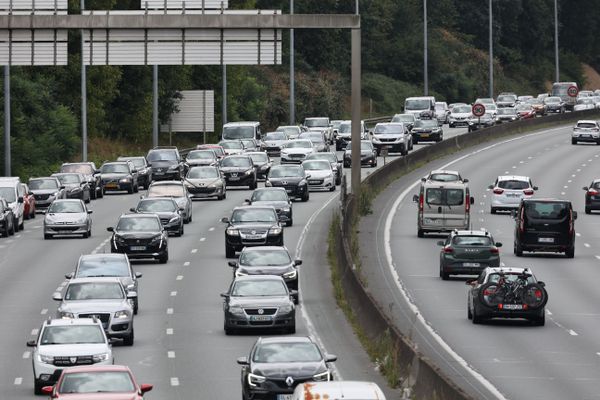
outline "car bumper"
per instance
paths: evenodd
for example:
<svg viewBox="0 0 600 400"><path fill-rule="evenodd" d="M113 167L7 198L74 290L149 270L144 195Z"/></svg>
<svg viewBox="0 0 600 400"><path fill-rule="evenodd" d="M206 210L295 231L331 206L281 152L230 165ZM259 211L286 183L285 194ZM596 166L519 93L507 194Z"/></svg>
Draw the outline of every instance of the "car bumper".
<svg viewBox="0 0 600 400"><path fill-rule="evenodd" d="M403 151L405 148L405 143L402 141L390 142L386 142L372 141L373 145L378 152L379 152L383 149L388 149L388 152L394 152Z"/></svg>
<svg viewBox="0 0 600 400"><path fill-rule="evenodd" d="M492 199L491 204L492 207L502 209L517 209L522 199L526 199L532 196L514 197L509 198L505 197L499 197L494 196Z"/></svg>
<svg viewBox="0 0 600 400"><path fill-rule="evenodd" d="M44 234L61 235L85 234L88 230L88 226L87 222L82 224L44 224Z"/></svg>
<svg viewBox="0 0 600 400"><path fill-rule="evenodd" d="M309 186L309 190L314 191L327 190L331 190L331 187L335 187L335 182L333 177L329 178L323 179L317 179L313 180L309 179L308 182Z"/></svg>
<svg viewBox="0 0 600 400"><path fill-rule="evenodd" d="M224 187L220 186L222 187L210 188L206 187L202 188L193 188L187 187L188 191L192 199L201 199L205 198L218 197L223 195L224 191Z"/></svg>
<svg viewBox="0 0 600 400"><path fill-rule="evenodd" d="M414 140L416 140L420 142L423 141L436 141L441 139L441 133L425 133L413 132L413 136Z"/></svg>
<svg viewBox="0 0 600 400"><path fill-rule="evenodd" d="M299 185L276 185L274 184L270 187L281 187L285 188L287 193L290 198L297 198L305 196L307 191L308 191L308 185L301 186Z"/></svg>
<svg viewBox="0 0 600 400"><path fill-rule="evenodd" d="M167 246L163 245L163 247L152 247L145 250L131 250L130 246L125 246L117 245L115 248L114 244L111 244L111 253L120 253L125 254L131 259L156 259L161 257L165 255L167 251Z"/></svg>
<svg viewBox="0 0 600 400"><path fill-rule="evenodd" d="M545 314L545 308L529 310L508 310L497 308L486 307L481 305L477 303L475 307L477 315L481 318L501 318L512 319L516 318L523 319L528 319L539 318Z"/></svg>
<svg viewBox="0 0 600 400"><path fill-rule="evenodd" d="M235 177L227 176L225 177L226 185L229 186L250 186L254 184L255 180L255 176L253 175L249 175L245 176L241 176Z"/></svg>
<svg viewBox="0 0 600 400"><path fill-rule="evenodd" d="M133 187L133 182L131 181L129 182L124 183L118 182L120 183L108 182L104 183L103 185L105 192L108 191L123 191L128 190Z"/></svg>
<svg viewBox="0 0 600 400"><path fill-rule="evenodd" d="M234 314L227 312L225 314L225 324L228 328L249 330L255 329L283 328L295 325L295 311L284 314L272 316L272 318L266 321L256 321L251 318L254 316L240 315Z"/></svg>
<svg viewBox="0 0 600 400"><path fill-rule="evenodd" d="M283 164L288 163L293 163L298 164L302 163L305 159L307 155L297 156L290 156L282 154L280 162Z"/></svg>
<svg viewBox="0 0 600 400"><path fill-rule="evenodd" d="M59 375L54 373L58 370L62 370L72 368L75 366L56 366L52 364L48 364L37 361L34 361L34 378L41 381L48 383L48 386L55 384L59 377ZM93 365L113 365L113 360L110 356L107 360L92 364Z"/></svg>
<svg viewBox="0 0 600 400"><path fill-rule="evenodd" d="M179 170L175 170L177 171L159 172L153 171L152 174L152 180L154 181L167 180L180 180L180 174Z"/></svg>
<svg viewBox="0 0 600 400"><path fill-rule="evenodd" d="M456 120L450 119L449 121L449 125L456 126L468 126L468 121L466 120Z"/></svg>
<svg viewBox="0 0 600 400"><path fill-rule="evenodd" d="M572 134L572 139L583 142L597 142L600 138L600 134Z"/></svg>
<svg viewBox="0 0 600 400"><path fill-rule="evenodd" d="M499 258L494 260L487 260L483 261L477 260L445 260L442 265L442 270L446 273L450 274L465 275L478 275L487 267L495 268L500 267Z"/></svg>
<svg viewBox="0 0 600 400"><path fill-rule="evenodd" d="M239 236L230 236L226 235L226 241L227 245L233 248L237 251L241 251L244 247L261 246L277 246L282 245L283 241L283 235L266 235L265 237L258 239L243 239Z"/></svg>

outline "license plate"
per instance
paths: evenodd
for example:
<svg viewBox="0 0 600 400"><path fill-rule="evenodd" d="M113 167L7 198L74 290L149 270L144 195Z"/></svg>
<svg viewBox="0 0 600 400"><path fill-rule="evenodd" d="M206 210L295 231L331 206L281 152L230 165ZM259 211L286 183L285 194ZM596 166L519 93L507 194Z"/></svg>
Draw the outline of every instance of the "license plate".
<svg viewBox="0 0 600 400"><path fill-rule="evenodd" d="M264 237L261 235L246 235L245 238L247 239L254 240L258 239L262 239Z"/></svg>
<svg viewBox="0 0 600 400"><path fill-rule="evenodd" d="M241 179L238 177L231 176L229 179L231 181L238 181Z"/></svg>
<svg viewBox="0 0 600 400"><path fill-rule="evenodd" d="M156 171L152 173L155 175L164 175L164 172L160 171Z"/></svg>
<svg viewBox="0 0 600 400"><path fill-rule="evenodd" d="M442 220L436 219L425 219L425 223L430 224L441 224L442 222Z"/></svg>
<svg viewBox="0 0 600 400"><path fill-rule="evenodd" d="M255 315L250 317L251 321L271 321L272 319L272 317L271 316L267 316Z"/></svg>
<svg viewBox="0 0 600 400"><path fill-rule="evenodd" d="M520 194L512 193L514 194L507 194L507 197L514 197L512 198L520 197Z"/></svg>
<svg viewBox="0 0 600 400"><path fill-rule="evenodd" d="M277 396L277 400L292 400L292 394L280 394L278 395Z"/></svg>
<svg viewBox="0 0 600 400"><path fill-rule="evenodd" d="M503 304L502 309L509 310L521 310L523 309L523 305L519 304Z"/></svg>
<svg viewBox="0 0 600 400"><path fill-rule="evenodd" d="M589 138L591 136L588 134L582 134L581 137L585 138Z"/></svg>
<svg viewBox="0 0 600 400"><path fill-rule="evenodd" d="M464 264L463 262L463 266L466 267L480 267L480 263L465 262Z"/></svg>
<svg viewBox="0 0 600 400"><path fill-rule="evenodd" d="M106 184L105 187L108 188L118 188L118 184L114 183L108 183L110 184Z"/></svg>
<svg viewBox="0 0 600 400"><path fill-rule="evenodd" d="M541 243L554 243L554 238L548 238L540 237L539 239L538 237L538 242Z"/></svg>
<svg viewBox="0 0 600 400"><path fill-rule="evenodd" d="M146 250L146 246L132 246L129 248L133 251L142 251Z"/></svg>
<svg viewBox="0 0 600 400"><path fill-rule="evenodd" d="M431 135L428 133L423 133L419 136L424 137L428 137Z"/></svg>
<svg viewBox="0 0 600 400"><path fill-rule="evenodd" d="M289 193L293 193L293 190L289 189L285 191L288 193L289 195Z"/></svg>

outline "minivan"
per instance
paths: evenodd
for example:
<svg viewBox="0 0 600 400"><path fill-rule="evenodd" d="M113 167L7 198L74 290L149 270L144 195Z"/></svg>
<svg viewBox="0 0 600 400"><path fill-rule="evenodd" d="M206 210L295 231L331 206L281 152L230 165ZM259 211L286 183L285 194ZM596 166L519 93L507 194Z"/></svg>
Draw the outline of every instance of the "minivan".
<svg viewBox="0 0 600 400"><path fill-rule="evenodd" d="M431 96L422 96L420 97L409 97L405 99L404 108L404 112L414 114L417 119L433 119L435 116L435 105L436 101L435 97Z"/></svg>
<svg viewBox="0 0 600 400"><path fill-rule="evenodd" d="M470 229L470 214L471 206L474 202L474 198L470 194L469 186L464 182L442 182L423 179L420 189L419 195L414 195L413 201L418 203L418 237L423 238L425 233L436 232L448 232L455 229L462 230L466 230Z"/></svg>
<svg viewBox="0 0 600 400"><path fill-rule="evenodd" d="M21 182L19 177L0 177L0 197L6 198L5 199L12 210L15 217L15 229L16 231L24 229L24 195L25 197L24 187Z"/></svg>
<svg viewBox="0 0 600 400"><path fill-rule="evenodd" d="M535 252L564 252L567 258L573 258L575 249L575 233L574 222L577 217L577 212L573 210L571 202L566 200L548 199L523 199L517 211L513 211L513 216L515 220L514 253L518 257L522 256L524 251Z"/></svg>
<svg viewBox="0 0 600 400"><path fill-rule="evenodd" d="M329 381L325 382L306 382L297 385L291 398L293 400L318 399L339 400L385 400L386 398L379 386L375 383L371 382L355 381Z"/></svg>
<svg viewBox="0 0 600 400"><path fill-rule="evenodd" d="M262 136L260 122L254 121L244 121L242 122L233 122L224 124L222 130L222 140L231 140L252 139L261 140Z"/></svg>

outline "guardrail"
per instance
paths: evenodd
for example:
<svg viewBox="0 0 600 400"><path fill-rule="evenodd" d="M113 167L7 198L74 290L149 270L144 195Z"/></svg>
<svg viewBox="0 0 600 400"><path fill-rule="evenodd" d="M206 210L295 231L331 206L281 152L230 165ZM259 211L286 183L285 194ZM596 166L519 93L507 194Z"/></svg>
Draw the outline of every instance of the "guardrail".
<svg viewBox="0 0 600 400"><path fill-rule="evenodd" d="M334 241L341 283L345 299L353 310L358 324L370 342L377 343L386 335L390 336L393 344L390 351L401 377L402 387L409 399L464 400L473 399L444 374L441 370L419 351L411 341L404 335L387 314L386 308L377 302L361 279L355 267L359 261L359 254L353 253L351 245L360 216L355 206L356 198L352 194L346 195L341 193L341 215ZM549 125L557 125L582 119L600 118L600 110L588 110L528 120L518 121L479 130L450 138L436 144L419 149L404 157L398 158L372 173L361 183L361 192L378 193L394 180L414 169L414 167L454 152L505 136L515 135Z"/></svg>

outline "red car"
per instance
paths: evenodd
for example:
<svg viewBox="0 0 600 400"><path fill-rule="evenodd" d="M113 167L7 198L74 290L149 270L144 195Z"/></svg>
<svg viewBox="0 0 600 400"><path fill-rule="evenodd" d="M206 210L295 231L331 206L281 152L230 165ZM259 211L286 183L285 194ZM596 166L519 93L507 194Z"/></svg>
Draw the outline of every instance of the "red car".
<svg viewBox="0 0 600 400"><path fill-rule="evenodd" d="M153 385L147 384L138 385L132 373L128 367L116 365L98 365L96 366L85 366L73 367L63 370L58 380L54 386L46 386L42 388L42 393L50 396L50 399L89 400L143 400L143 394L153 389Z"/></svg>
<svg viewBox="0 0 600 400"><path fill-rule="evenodd" d="M529 104L521 104L516 107L516 111L520 118L521 119L526 119L535 118L536 116L536 112L534 108Z"/></svg>
<svg viewBox="0 0 600 400"><path fill-rule="evenodd" d="M24 183L21 183L24 195L23 194L24 214L25 219L35 218L35 213L36 209L35 204L35 200L34 196L29 189L28 185Z"/></svg>

